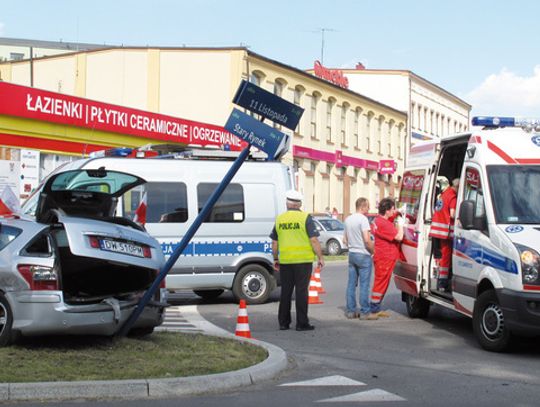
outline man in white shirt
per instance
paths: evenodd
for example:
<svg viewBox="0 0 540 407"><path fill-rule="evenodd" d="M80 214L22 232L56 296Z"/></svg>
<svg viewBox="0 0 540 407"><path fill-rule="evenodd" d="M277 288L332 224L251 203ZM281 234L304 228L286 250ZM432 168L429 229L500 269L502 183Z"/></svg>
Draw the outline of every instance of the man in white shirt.
<svg viewBox="0 0 540 407"><path fill-rule="evenodd" d="M350 319L358 317L361 319L375 319L370 313L370 288L372 268L372 256L374 248L370 235L370 225L366 215L369 210L369 201L365 198L360 197L356 201L356 212L348 217L345 221L344 243L348 248L348 266L349 272L347 289L346 294L346 309L345 316ZM356 287L359 286L359 296L360 312L358 312L356 298Z"/></svg>

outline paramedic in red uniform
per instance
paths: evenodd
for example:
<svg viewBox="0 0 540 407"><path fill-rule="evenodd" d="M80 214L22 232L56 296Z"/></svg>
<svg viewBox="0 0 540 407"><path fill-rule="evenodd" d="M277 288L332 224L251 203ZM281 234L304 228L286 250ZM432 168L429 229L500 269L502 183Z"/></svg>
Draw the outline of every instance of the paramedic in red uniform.
<svg viewBox="0 0 540 407"><path fill-rule="evenodd" d="M453 233L455 213L457 198L457 192L459 185L459 179L455 178L450 185L443 191L436 203L431 225L430 236L434 241L434 245L438 242L440 250L440 258L438 262L438 275L437 290L449 291L449 274L451 269L453 242Z"/></svg>
<svg viewBox="0 0 540 407"><path fill-rule="evenodd" d="M371 313L368 319L390 316L387 312L381 310L381 303L386 293L395 264L399 257L399 246L400 242L403 238L403 228L404 218L401 216L397 217L397 228L393 222L398 214L395 208L394 200L390 198L383 198L379 204L378 211L378 215L372 223L372 231L375 239L374 262L375 275L371 298Z"/></svg>

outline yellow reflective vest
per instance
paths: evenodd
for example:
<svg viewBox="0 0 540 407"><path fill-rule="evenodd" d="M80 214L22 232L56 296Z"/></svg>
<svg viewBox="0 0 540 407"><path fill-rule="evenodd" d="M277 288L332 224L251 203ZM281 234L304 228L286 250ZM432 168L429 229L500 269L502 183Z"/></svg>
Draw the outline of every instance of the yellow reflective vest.
<svg viewBox="0 0 540 407"><path fill-rule="evenodd" d="M279 256L279 262L282 264L288 264L311 263L315 260L315 257L306 228L306 221L308 213L301 211L292 210L279 215L276 220L275 229L278 236Z"/></svg>

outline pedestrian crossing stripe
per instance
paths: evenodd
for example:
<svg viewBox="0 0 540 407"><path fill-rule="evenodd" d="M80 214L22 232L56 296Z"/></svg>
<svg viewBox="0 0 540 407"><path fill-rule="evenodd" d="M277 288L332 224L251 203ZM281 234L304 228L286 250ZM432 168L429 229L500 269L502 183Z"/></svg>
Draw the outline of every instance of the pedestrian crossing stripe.
<svg viewBox="0 0 540 407"><path fill-rule="evenodd" d="M320 403L325 402L370 402L393 401L406 401L406 399L394 394L381 389L374 389L370 390L342 396L315 401Z"/></svg>
<svg viewBox="0 0 540 407"><path fill-rule="evenodd" d="M360 382L343 376L337 375L309 380L291 383L282 384L279 386L363 386L367 384Z"/></svg>

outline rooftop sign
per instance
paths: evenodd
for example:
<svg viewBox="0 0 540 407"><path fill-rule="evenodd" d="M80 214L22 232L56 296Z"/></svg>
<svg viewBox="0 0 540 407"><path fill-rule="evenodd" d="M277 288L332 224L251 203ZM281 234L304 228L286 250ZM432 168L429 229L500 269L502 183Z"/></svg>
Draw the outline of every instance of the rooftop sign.
<svg viewBox="0 0 540 407"><path fill-rule="evenodd" d="M327 68L322 65L319 61L315 61L314 66L314 74L318 77L326 80L334 84L343 88L348 89L349 87L349 83L348 78L344 76L342 70L332 69Z"/></svg>

